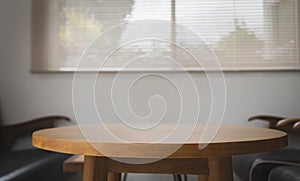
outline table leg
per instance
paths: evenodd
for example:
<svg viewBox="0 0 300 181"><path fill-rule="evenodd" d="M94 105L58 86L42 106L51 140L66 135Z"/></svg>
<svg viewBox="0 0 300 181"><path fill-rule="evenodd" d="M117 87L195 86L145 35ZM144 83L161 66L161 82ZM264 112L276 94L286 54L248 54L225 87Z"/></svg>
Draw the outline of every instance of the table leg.
<svg viewBox="0 0 300 181"><path fill-rule="evenodd" d="M209 170L208 181L233 181L232 162L232 157L230 156L226 156L228 157L209 157L208 160L208 166Z"/></svg>
<svg viewBox="0 0 300 181"><path fill-rule="evenodd" d="M94 181L95 179L95 174L96 168L97 158L92 156L84 156L84 160L83 177L83 181Z"/></svg>
<svg viewBox="0 0 300 181"><path fill-rule="evenodd" d="M95 181L107 181L108 179L108 175L107 162L107 158L102 157L98 157L97 160L95 177Z"/></svg>

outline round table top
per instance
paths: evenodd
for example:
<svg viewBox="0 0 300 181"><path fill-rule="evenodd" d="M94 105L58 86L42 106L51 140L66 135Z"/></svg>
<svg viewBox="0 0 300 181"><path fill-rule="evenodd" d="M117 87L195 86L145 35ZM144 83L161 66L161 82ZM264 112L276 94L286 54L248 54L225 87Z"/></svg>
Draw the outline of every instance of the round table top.
<svg viewBox="0 0 300 181"><path fill-rule="evenodd" d="M48 129L40 130L33 133L32 143L35 147L56 152L94 156L101 156L127 158L160 158L164 157L175 158L198 158L214 156L227 156L263 152L281 148L287 146L287 134L281 131L263 128L240 126L221 126L212 140L208 141L203 141L206 139L200 139L205 129L201 126L195 127L191 133L187 135L186 128L179 128L179 131L170 136L173 138L169 140L171 129L167 126L149 132L141 130L137 131L124 130L120 127L113 125L104 127L92 126L83 126L79 127L75 126L60 127ZM200 149L198 145L207 145L204 149Z"/></svg>

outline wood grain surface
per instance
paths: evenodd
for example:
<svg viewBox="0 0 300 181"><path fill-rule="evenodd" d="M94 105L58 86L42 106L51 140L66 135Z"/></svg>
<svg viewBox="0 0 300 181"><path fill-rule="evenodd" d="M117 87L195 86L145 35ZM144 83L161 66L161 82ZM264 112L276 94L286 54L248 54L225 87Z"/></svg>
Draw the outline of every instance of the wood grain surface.
<svg viewBox="0 0 300 181"><path fill-rule="evenodd" d="M107 127L91 126L80 127L74 126L63 127L41 130L33 133L32 144L36 147L42 149L65 153L86 155L93 156L102 156L126 158L161 158L167 156L164 154L170 150L174 151L167 157L172 158L204 158L218 156L227 156L262 152L285 147L287 144L287 137L286 133L280 131L262 128L239 126L221 126L214 138L205 149L199 149L199 144L207 144L208 142L201 142L200 139L203 132L204 128L200 126L195 127L187 139L180 138L186 136L186 132L184 127L178 129L175 135L172 136L175 138L156 141L160 138L170 134L174 129L168 125L159 129L153 130L149 133L144 131L134 131L123 130L118 126L114 125L110 125L109 132L114 134L114 138L110 138L107 132ZM116 136L123 139L115 139Z"/></svg>

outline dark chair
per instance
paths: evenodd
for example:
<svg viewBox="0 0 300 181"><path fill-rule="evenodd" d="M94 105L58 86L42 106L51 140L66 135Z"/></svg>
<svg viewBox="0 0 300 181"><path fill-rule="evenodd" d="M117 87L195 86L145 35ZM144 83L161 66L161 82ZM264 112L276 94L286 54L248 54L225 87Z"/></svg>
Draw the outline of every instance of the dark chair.
<svg viewBox="0 0 300 181"><path fill-rule="evenodd" d="M29 136L31 136L32 132L39 129L49 128L54 127L54 123L61 120L70 121L69 117L61 116L49 116L32 120L19 124L12 125L6 126L0 126L0 181L28 181L26 180L36 181L40 180L47 181L59 181L65 180L72 175L71 174L63 173L62 170L62 165L63 161L69 157L70 155L56 153L35 149L34 148L30 149L15 151L11 150L12 146L18 138Z"/></svg>
<svg viewBox="0 0 300 181"><path fill-rule="evenodd" d="M238 156L233 157L233 168L238 177L245 181L263 181L267 180L272 181L300 181L300 172L296 172L300 170L300 150L292 148L286 148L280 150L259 154L244 155ZM269 128L281 130L286 132L290 134L300 135L300 118L288 119L283 117L271 116L260 116L256 116L249 118L249 121L258 120L256 119L267 121L269 122Z"/></svg>
<svg viewBox="0 0 300 181"><path fill-rule="evenodd" d="M300 179L300 166L278 166L271 171L269 175L269 179L273 181L284 181L282 180L291 181L299 181Z"/></svg>

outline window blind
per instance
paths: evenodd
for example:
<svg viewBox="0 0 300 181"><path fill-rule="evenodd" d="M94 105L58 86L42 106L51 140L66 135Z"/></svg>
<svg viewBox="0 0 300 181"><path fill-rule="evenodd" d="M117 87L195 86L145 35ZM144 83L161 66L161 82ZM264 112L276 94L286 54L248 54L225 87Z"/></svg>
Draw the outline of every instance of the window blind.
<svg viewBox="0 0 300 181"><path fill-rule="evenodd" d="M33 0L32 11L32 71L74 71L79 64L79 70L88 71L98 71L100 66L105 70L120 70L124 68L128 70L175 70L181 67L191 70L204 70L203 65L207 63L209 68L217 68L209 65L212 58L220 64L222 70L276 70L299 69L299 58L298 5L297 0L150 0ZM197 54L198 62L192 55Z"/></svg>

